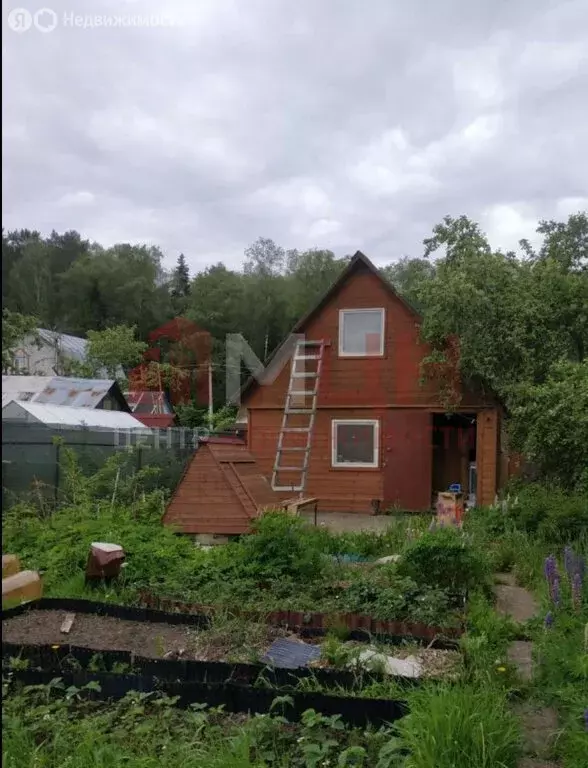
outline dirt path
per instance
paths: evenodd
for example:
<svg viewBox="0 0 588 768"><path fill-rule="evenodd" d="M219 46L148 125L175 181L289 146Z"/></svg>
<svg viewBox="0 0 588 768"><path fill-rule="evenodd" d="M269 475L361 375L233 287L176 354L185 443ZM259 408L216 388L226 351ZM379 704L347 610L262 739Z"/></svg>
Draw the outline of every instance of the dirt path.
<svg viewBox="0 0 588 768"><path fill-rule="evenodd" d="M368 515L356 513L317 512L317 525L323 525L335 533L361 531L366 531L379 532L387 530L390 526L394 524L395 520L392 516L384 515ZM303 513L301 516L310 522L314 522L314 515L311 513Z"/></svg>
<svg viewBox="0 0 588 768"><path fill-rule="evenodd" d="M557 764L548 760L549 755L558 726L557 712L551 708L534 708L525 702L514 707L514 712L521 720L523 731L525 756L520 762L518 768L560 768ZM495 588L497 612L512 619L519 624L524 624L537 614L539 607L534 597L528 590L518 586L513 575L509 573L496 574L497 584ZM507 650L508 660L516 666L520 679L529 683L533 677L533 643L528 641L512 641Z"/></svg>
<svg viewBox="0 0 588 768"><path fill-rule="evenodd" d="M519 623L525 623L536 615L538 609L538 605L534 597L527 589L517 586L513 575L508 573L506 574L497 574L496 578L499 583L495 586L496 602L496 610L502 615L509 616L515 621Z"/></svg>

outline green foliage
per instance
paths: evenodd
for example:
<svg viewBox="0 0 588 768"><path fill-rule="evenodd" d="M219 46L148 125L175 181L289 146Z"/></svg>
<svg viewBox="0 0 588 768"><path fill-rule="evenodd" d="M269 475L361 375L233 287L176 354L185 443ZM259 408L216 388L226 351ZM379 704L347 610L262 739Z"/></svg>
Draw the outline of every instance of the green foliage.
<svg viewBox="0 0 588 768"><path fill-rule="evenodd" d="M23 372L15 370L14 354L20 343L29 335L36 337L36 330L37 322L35 317L22 314L3 308L2 313L2 369L3 373Z"/></svg>
<svg viewBox="0 0 588 768"><path fill-rule="evenodd" d="M540 541L565 543L575 539L584 531L588 530L588 493L573 493L539 483L522 485L516 489L516 493L494 507L475 510L468 517L465 528L475 531L481 527L485 529L487 535L497 536L516 530L535 535Z"/></svg>
<svg viewBox="0 0 588 768"><path fill-rule="evenodd" d="M62 767L65 755L70 768L96 768L126 766L132 768L186 766L190 768L260 768L269 764L280 768L308 768L312 766L394 766L394 762L382 762L392 733L387 727L377 731L345 728L338 717L326 717L312 710L304 712L300 724L290 724L277 712L291 701L289 696L278 697L270 714L254 716L246 720L225 715L222 711L209 709L204 705L194 705L188 710L177 708L177 699L155 694L131 693L119 701L106 704L87 700L87 691L96 688L94 683L80 689L75 687L65 690L62 681L56 680L50 685L21 689L5 684L3 702L3 764L7 766L40 764L47 768Z"/></svg>
<svg viewBox="0 0 588 768"><path fill-rule="evenodd" d="M111 379L116 377L120 365L126 371L140 363L148 345L136 338L137 326L118 325L109 327L102 331L89 330L87 336L88 340L87 357L87 363L95 369L105 368Z"/></svg>
<svg viewBox="0 0 588 768"><path fill-rule="evenodd" d="M270 512L256 520L253 526L253 535L245 537L242 542L243 569L254 578L262 580L275 579L290 579L294 581L315 581L322 575L324 566L323 556L317 546L313 546L303 532L306 524L302 519L280 512Z"/></svg>
<svg viewBox="0 0 588 768"><path fill-rule="evenodd" d="M523 388L518 392L513 409L513 445L538 466L543 476L561 483L564 487L582 489L588 494L588 359L581 363L561 361L552 367L548 377L544 382Z"/></svg>
<svg viewBox="0 0 588 768"><path fill-rule="evenodd" d="M406 768L484 768L515 768L519 754L519 734L518 723L509 711L504 697L499 691L483 687L467 686L425 688L411 697L411 712L397 724L401 744L410 751L405 763Z"/></svg>
<svg viewBox="0 0 588 768"><path fill-rule="evenodd" d="M421 584L426 584L453 592L476 588L482 588L488 583L489 573L489 564L483 553L459 530L452 528L447 528L432 532L427 532L408 547L399 565L399 571Z"/></svg>

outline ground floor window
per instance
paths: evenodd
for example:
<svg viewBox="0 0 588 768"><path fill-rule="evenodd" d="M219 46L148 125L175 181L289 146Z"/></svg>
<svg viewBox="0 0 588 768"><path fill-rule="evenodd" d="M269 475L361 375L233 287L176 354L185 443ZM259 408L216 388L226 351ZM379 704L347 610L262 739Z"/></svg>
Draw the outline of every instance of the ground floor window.
<svg viewBox="0 0 588 768"><path fill-rule="evenodd" d="M332 467L379 467L379 420L332 420Z"/></svg>

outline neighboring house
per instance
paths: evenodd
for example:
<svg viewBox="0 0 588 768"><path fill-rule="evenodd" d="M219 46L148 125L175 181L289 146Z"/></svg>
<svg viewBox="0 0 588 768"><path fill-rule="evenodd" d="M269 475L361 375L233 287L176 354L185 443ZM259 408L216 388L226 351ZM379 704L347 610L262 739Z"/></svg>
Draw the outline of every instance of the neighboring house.
<svg viewBox="0 0 588 768"><path fill-rule="evenodd" d="M15 369L18 373L41 376L61 376L69 374L72 364L85 362L87 354L88 341L82 338L46 329L37 328L36 337L32 335L27 336L15 351L14 358ZM106 378L108 373L104 370L98 371L99 377ZM116 373L122 378L124 374L122 368Z"/></svg>
<svg viewBox="0 0 588 768"><path fill-rule="evenodd" d="M134 391L125 393L125 397L134 416L146 426L156 428L167 428L173 426L175 421L175 415L170 405L164 392L160 391Z"/></svg>
<svg viewBox="0 0 588 768"><path fill-rule="evenodd" d="M439 492L456 483L479 504L493 503L499 483L501 409L493 399L461 387L461 402L455 413L447 414L434 382L421 384L421 361L431 350L418 338L422 318L394 289L367 258L359 251L322 299L295 327L292 333L303 334L307 340L325 340L325 346L305 495L320 498L320 510L368 513L395 507L410 510L429 510ZM265 476L271 479L289 382L290 366L286 364L273 383L260 384L252 378L241 391L241 401L248 414L247 446ZM300 467L304 453L289 453L290 460L280 462ZM300 472L294 472L292 484L300 479ZM294 495L291 491L279 493L281 498Z"/></svg>
<svg viewBox="0 0 588 768"><path fill-rule="evenodd" d="M11 421L62 427L86 427L91 429L114 430L145 430L145 426L131 414L119 411L112 411L97 409L66 406L26 401L12 400L2 405L2 419L4 423Z"/></svg>
<svg viewBox="0 0 588 768"><path fill-rule="evenodd" d="M27 336L15 351L14 360L16 370L22 373L34 375L47 376L62 375L68 371L68 366L72 361L85 362L87 343L85 339L40 328L36 329L37 337L31 335Z"/></svg>
<svg viewBox="0 0 588 768"><path fill-rule="evenodd" d="M64 377L5 375L2 379L2 401L3 405L11 400L69 406L77 408L86 408L115 411L130 412L129 406L117 382L110 379L83 379Z"/></svg>

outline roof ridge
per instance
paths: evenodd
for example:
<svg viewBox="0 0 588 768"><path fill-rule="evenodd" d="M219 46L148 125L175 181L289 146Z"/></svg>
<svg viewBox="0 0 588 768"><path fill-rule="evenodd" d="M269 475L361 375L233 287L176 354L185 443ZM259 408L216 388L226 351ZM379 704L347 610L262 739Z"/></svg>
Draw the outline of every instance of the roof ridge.
<svg viewBox="0 0 588 768"><path fill-rule="evenodd" d="M304 327L324 306L353 274L359 265L366 267L373 275L379 279L385 289L411 313L418 321L422 321L422 316L414 306L400 294L384 276L376 265L362 252L358 250L331 285L309 311L300 318L287 336L264 362L264 368L276 357L283 348L292 334L300 333ZM258 381L251 375L237 394L242 398L254 387Z"/></svg>

